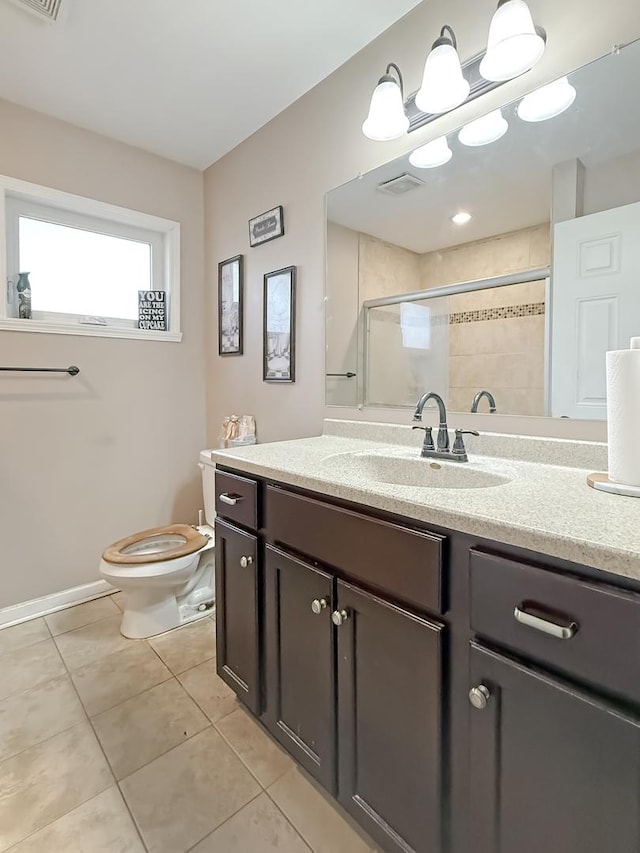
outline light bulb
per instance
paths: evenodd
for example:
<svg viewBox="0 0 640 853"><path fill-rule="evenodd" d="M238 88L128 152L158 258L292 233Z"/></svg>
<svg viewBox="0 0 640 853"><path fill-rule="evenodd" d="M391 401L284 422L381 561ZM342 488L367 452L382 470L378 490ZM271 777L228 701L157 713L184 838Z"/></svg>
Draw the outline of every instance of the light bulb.
<svg viewBox="0 0 640 853"><path fill-rule="evenodd" d="M412 152L409 157L409 161L411 165L417 168L434 168L446 164L452 158L452 152L448 145L446 136L442 136L420 147Z"/></svg>
<svg viewBox="0 0 640 853"><path fill-rule="evenodd" d="M426 59L421 87L416 96L415 101L416 105L422 112L434 114L443 113L451 110L463 103L469 95L470 84L463 76L459 57L456 49L450 40L444 37L437 40Z"/></svg>
<svg viewBox="0 0 640 853"><path fill-rule="evenodd" d="M529 8L524 0L500 0L498 7L492 19L489 32L487 50L480 64L480 74L489 81L502 82L518 76L533 67L541 58L545 49L545 40L536 30Z"/></svg>
<svg viewBox="0 0 640 853"><path fill-rule="evenodd" d="M383 141L395 139L406 133L409 127L409 120L405 113L401 89L398 83L390 75L386 74L380 80L372 95L368 117L362 125L363 134L372 140Z"/></svg>
<svg viewBox="0 0 640 853"><path fill-rule="evenodd" d="M504 118L500 109L498 109L464 126L458 133L458 138L461 143L467 146L480 146L494 142L501 138L508 131L508 123Z"/></svg>
<svg viewBox="0 0 640 853"><path fill-rule="evenodd" d="M458 225L466 224L470 221L472 217L470 213L462 211L451 217L452 222Z"/></svg>
<svg viewBox="0 0 640 853"><path fill-rule="evenodd" d="M547 120L560 114L572 105L576 97L576 91L566 76L544 86L525 96L516 109L518 117L525 121L536 122Z"/></svg>

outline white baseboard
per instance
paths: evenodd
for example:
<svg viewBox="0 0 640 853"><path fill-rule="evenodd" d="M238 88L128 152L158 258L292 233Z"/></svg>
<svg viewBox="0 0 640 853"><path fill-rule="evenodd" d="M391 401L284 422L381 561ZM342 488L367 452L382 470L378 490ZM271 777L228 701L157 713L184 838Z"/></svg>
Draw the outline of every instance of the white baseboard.
<svg viewBox="0 0 640 853"><path fill-rule="evenodd" d="M102 579L97 581L65 590L25 602L0 609L0 628L6 627L55 612L70 606L82 603L114 593L118 590Z"/></svg>

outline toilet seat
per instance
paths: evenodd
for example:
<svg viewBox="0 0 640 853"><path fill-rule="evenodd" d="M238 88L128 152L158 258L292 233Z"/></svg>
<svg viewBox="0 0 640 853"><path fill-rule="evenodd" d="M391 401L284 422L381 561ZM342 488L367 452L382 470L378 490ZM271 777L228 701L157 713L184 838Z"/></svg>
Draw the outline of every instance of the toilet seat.
<svg viewBox="0 0 640 853"><path fill-rule="evenodd" d="M172 560L193 554L203 549L210 540L193 527L183 524L174 524L144 530L117 541L105 549L102 557L105 562L116 565L142 565Z"/></svg>

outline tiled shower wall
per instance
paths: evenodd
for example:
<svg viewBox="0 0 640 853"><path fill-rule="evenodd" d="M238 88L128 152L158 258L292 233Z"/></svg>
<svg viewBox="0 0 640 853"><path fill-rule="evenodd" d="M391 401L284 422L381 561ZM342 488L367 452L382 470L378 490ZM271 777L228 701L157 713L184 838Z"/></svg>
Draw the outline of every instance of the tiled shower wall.
<svg viewBox="0 0 640 853"><path fill-rule="evenodd" d="M448 407L454 411L469 411L476 391L486 388L495 395L499 412L523 415L543 415L544 409L545 281L465 293L450 298ZM363 234L359 235L359 301L415 291L547 266L550 262L550 230L548 222L536 226L435 252L420 255ZM376 377L376 396L389 401L413 397L421 381L416 379L411 350L404 350L399 346L388 346L385 353L388 369ZM412 385L400 396L398 384L403 378ZM392 383L387 394L380 384L383 380ZM481 404L481 410L486 410L486 401ZM414 355L425 356L417 350Z"/></svg>

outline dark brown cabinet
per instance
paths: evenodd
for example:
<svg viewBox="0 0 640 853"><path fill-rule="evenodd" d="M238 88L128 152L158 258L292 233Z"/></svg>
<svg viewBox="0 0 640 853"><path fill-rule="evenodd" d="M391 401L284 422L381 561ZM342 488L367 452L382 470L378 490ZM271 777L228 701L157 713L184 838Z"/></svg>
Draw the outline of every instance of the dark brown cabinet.
<svg viewBox="0 0 640 853"><path fill-rule="evenodd" d="M471 651L471 686L479 691L473 697L478 708L470 708L470 836L475 853L592 853L638 853L640 843L640 721L589 695L473 643Z"/></svg>
<svg viewBox="0 0 640 853"><path fill-rule="evenodd" d="M640 585L630 580L623 583L588 568L477 537L418 522L231 471L216 474L217 672L292 756L340 802L386 853L640 853Z"/></svg>
<svg viewBox="0 0 640 853"><path fill-rule="evenodd" d="M442 626L401 609L339 580L337 587L338 630L339 800L386 850L422 853L440 853L441 849L442 679Z"/></svg>
<svg viewBox="0 0 640 853"><path fill-rule="evenodd" d="M258 541L256 536L233 526L218 518L216 524L216 624L217 672L254 714L259 714L261 709L260 693L259 604L259 586Z"/></svg>
<svg viewBox="0 0 640 853"><path fill-rule="evenodd" d="M441 626L377 598L269 544L265 552L266 726L297 761L325 786L386 850L422 853L440 853L442 706Z"/></svg>
<svg viewBox="0 0 640 853"><path fill-rule="evenodd" d="M265 552L265 643L267 702L265 721L271 732L296 759L306 769L330 791L335 791L335 690L334 633L331 620L333 580L329 574L268 545Z"/></svg>

